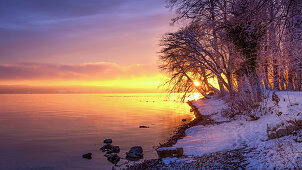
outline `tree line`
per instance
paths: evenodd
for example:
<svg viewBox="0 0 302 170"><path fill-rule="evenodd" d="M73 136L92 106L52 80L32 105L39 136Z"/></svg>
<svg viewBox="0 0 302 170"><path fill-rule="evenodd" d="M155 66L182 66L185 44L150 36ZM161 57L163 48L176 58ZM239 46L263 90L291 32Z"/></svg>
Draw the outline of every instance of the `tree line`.
<svg viewBox="0 0 302 170"><path fill-rule="evenodd" d="M276 90L291 90L302 91L302 0L168 0L168 6L175 11L176 17L172 19L172 23L179 23L184 25L176 31L165 34L161 40L160 44L161 48L160 55L160 69L169 75L169 79L167 83L169 91L175 93L183 93L183 98L192 93L200 93L206 98L210 98L209 93L214 93L222 95L233 95L241 94L257 100L261 99L263 95L263 90L267 89Z"/></svg>

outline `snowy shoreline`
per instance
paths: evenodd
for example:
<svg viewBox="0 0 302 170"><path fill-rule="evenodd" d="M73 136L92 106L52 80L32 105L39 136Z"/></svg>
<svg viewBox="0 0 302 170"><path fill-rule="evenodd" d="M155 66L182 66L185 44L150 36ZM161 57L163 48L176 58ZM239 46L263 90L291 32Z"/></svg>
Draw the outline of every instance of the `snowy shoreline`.
<svg viewBox="0 0 302 170"><path fill-rule="evenodd" d="M203 115L199 112L198 108L193 105L192 102L193 101L188 101L187 103L191 108L194 114L195 118L191 121L183 125L179 126L174 135L170 137L169 138L165 143L161 144L160 145L158 148L167 147L171 147L176 144L178 140L184 138L186 135L186 130L192 127L203 124L203 125L210 124L212 123L210 119L209 121L209 117Z"/></svg>
<svg viewBox="0 0 302 170"><path fill-rule="evenodd" d="M178 139L174 147L184 147L184 158L165 158L161 160L149 160L131 167L131 169L180 169L185 168L189 169L210 168L223 168L234 169L238 168L255 169L268 169L301 168L302 161L301 124L297 124L299 130L294 131L284 136L273 139L268 138L268 131L269 127L276 127L280 129L285 124L289 122L299 122L302 118L302 92L278 92L277 94L280 98L280 102L278 106L274 106L272 102L266 103L267 107L271 109L270 112L260 116L260 119L252 121L243 116L240 116L233 120L223 117L221 111L227 107L223 100L217 99L194 101L191 104L197 108L199 113L212 119L212 124L205 124L207 125L198 124L188 127L185 133L185 137ZM169 144L163 146L173 146Z"/></svg>

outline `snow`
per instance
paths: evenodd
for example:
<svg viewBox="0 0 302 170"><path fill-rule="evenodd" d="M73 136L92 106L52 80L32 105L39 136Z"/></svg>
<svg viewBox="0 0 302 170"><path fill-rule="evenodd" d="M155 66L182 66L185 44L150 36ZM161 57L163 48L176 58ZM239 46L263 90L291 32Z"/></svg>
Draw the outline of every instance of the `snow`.
<svg viewBox="0 0 302 170"><path fill-rule="evenodd" d="M171 150L177 150L177 148L175 147L161 147L163 148L158 148L157 151Z"/></svg>
<svg viewBox="0 0 302 170"><path fill-rule="evenodd" d="M173 162L180 161L182 161L178 158L174 158L166 157L168 158L164 158L163 157L162 162L167 165Z"/></svg>
<svg viewBox="0 0 302 170"><path fill-rule="evenodd" d="M234 135L229 133L228 129L224 129L220 127L214 126L196 126L191 128L186 131L186 137L178 141L175 145L177 147L183 147L184 149L184 154L187 155L201 156L206 153L210 153L219 151L221 150L230 149L233 147L233 143L232 143L235 137Z"/></svg>
<svg viewBox="0 0 302 170"><path fill-rule="evenodd" d="M244 117L228 122L224 122L220 124L205 126L197 126L190 128L185 132L187 136L177 142L174 147L184 147L184 155L199 156L210 153L227 150L245 148L252 148L251 152L244 154L249 164L248 164L247 168L251 169L284 168L293 168L302 165L302 143L295 142L295 139L302 135L301 130L297 132L297 136L291 135L269 140L267 134L267 127L274 127L286 124L287 120L302 120L302 92L276 92L280 99L279 106L275 106L272 102L267 102L267 107L271 107L270 112L267 112L256 121L249 121ZM199 110L201 114L210 115L215 120L224 120L220 113L221 110L227 108L227 105L222 100L212 99L203 100L192 102ZM280 116L276 114L282 112Z"/></svg>
<svg viewBox="0 0 302 170"><path fill-rule="evenodd" d="M225 103L222 99L217 99L216 97L210 100L208 99L206 99L196 101L192 101L192 103L197 109L198 107L199 112L203 115L211 115L217 113L223 109L226 108L226 104Z"/></svg>
<svg viewBox="0 0 302 170"><path fill-rule="evenodd" d="M195 162L195 160L188 158L174 158L176 157L172 158L168 157L167 158L163 158L162 161L164 164L168 165L172 163L177 163L181 162L190 163Z"/></svg>
<svg viewBox="0 0 302 170"><path fill-rule="evenodd" d="M227 121L229 121L229 119L221 116L219 114L223 109L227 109L227 106L223 100L215 97L216 98L210 99L212 100L206 99L205 99L197 101L192 101L192 103L199 111L202 115L211 115L212 119L218 122Z"/></svg>

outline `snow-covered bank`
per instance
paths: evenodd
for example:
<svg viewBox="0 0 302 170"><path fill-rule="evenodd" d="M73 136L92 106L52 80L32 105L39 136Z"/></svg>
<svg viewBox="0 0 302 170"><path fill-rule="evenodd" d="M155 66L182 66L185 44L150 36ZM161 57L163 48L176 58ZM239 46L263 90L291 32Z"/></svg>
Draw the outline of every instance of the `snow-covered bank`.
<svg viewBox="0 0 302 170"><path fill-rule="evenodd" d="M186 131L186 136L175 144L175 147L184 147L184 154L188 156L201 156L220 151L239 149L250 149L251 151L243 154L247 162L247 168L253 169L272 168L282 169L285 168L302 168L302 143L297 140L302 134L301 129L284 137L273 139L268 139L268 127L285 126L289 121L302 120L302 92L278 92L277 94L281 100L280 101L277 107L270 99L266 106L269 108L266 113L259 113L259 115L263 114L257 121L251 121L242 116L230 121L222 116L221 111L227 108L227 105L221 100L214 99L191 102L198 108L200 113L211 116L215 121L220 122L220 124L204 126L203 125L190 128Z"/></svg>

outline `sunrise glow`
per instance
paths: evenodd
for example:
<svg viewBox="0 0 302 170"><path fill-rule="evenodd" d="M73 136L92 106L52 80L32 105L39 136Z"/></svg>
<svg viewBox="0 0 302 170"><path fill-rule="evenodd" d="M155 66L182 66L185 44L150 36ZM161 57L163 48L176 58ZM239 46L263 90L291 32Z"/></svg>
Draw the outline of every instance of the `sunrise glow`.
<svg viewBox="0 0 302 170"><path fill-rule="evenodd" d="M0 170L35 169L113 169L134 170L157 169L267 169L301 169L302 161L301 153L302 147L302 54L301 48L302 18L302 0L124 0L0 0L0 159Z"/></svg>
<svg viewBox="0 0 302 170"><path fill-rule="evenodd" d="M196 86L200 86L200 83L198 81L194 81L194 85Z"/></svg>

